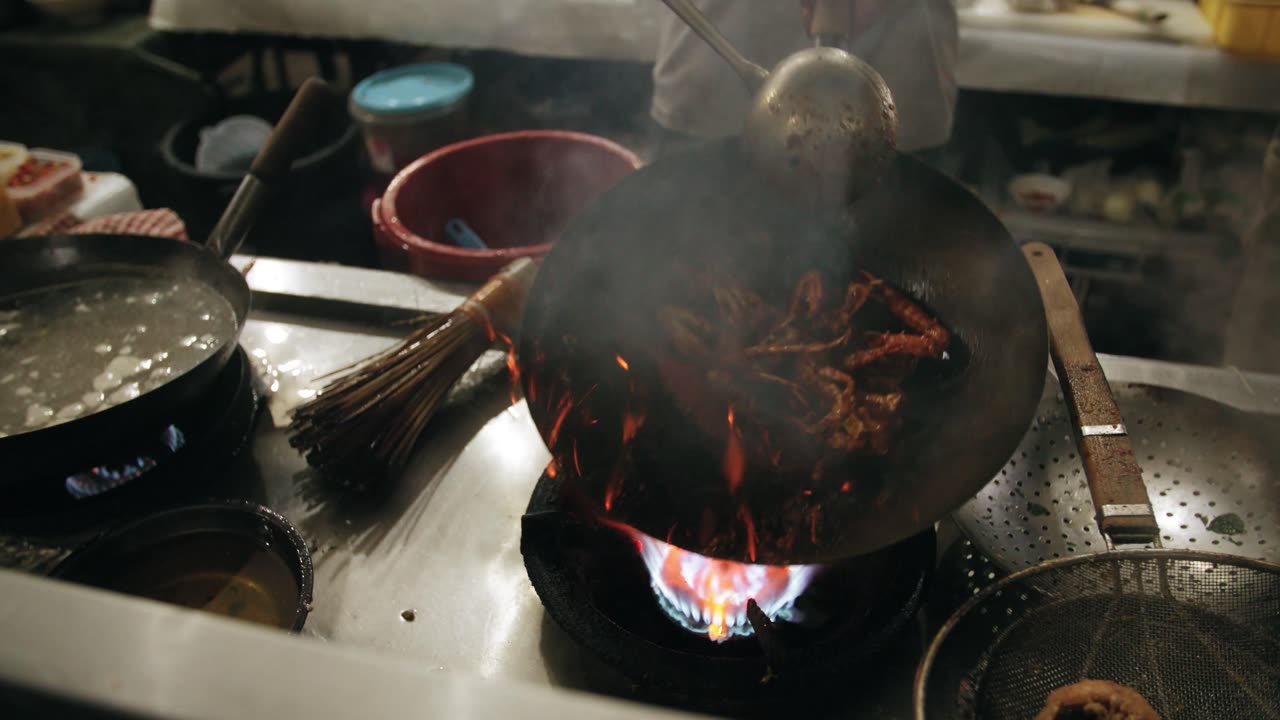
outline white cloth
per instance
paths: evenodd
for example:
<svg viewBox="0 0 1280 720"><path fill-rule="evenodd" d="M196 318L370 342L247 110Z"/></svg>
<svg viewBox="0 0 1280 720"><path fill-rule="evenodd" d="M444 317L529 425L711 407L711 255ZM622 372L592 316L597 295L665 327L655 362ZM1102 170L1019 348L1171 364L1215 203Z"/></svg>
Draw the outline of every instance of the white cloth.
<svg viewBox="0 0 1280 720"><path fill-rule="evenodd" d="M237 32L298 36L374 39L451 48L494 48L519 53L555 57L647 60L653 57L656 19L668 11L656 0L362 0L358 2L340 2L333 0L152 0L149 24L159 30Z"/></svg>
<svg viewBox="0 0 1280 720"><path fill-rule="evenodd" d="M1211 35L1207 22L1187 0L1168 6L1178 16L1179 44L1153 33L1135 33L1114 23L1105 24L1095 14L1083 17L1061 13L1043 16L1011 12L1003 0L979 0L960 12L960 52L935 42L925 49L885 44L872 53L861 53L895 85L892 57L878 58L879 52L908 59L907 66L952 68L961 87L982 90L1102 98L1168 105L1280 112L1280 63L1234 55L1196 42ZM386 40L453 48L493 48L519 53L570 58L606 58L644 62L654 59L660 39L659 23L671 29L678 20L659 0L363 0L349 4L327 0L152 0L150 19L153 28L170 31L247 33ZM797 0L720 0L773 18L779 35L793 34L789 50L805 46ZM927 38L946 39L952 18L930 13ZM774 49L766 56L744 47L751 59L765 66L788 53ZM894 4L934 6L946 0L891 0ZM701 87L742 92L733 83L702 82ZM921 26L917 17L895 32L907 36ZM908 131L922 113L903 111ZM688 127L695 121L676 117L671 128ZM923 107L938 91L921 92ZM729 74L718 61L701 64ZM703 111L721 114L713 102ZM727 26L731 38L742 31ZM665 110L674 113L674 101ZM908 99L902 89L900 103Z"/></svg>
<svg viewBox="0 0 1280 720"><path fill-rule="evenodd" d="M942 144L950 134L957 91L954 69L957 51L957 18L953 0L898 0L861 35L852 39L850 49L881 72L899 109L899 148L908 151ZM658 53L653 75L655 86L651 114L666 129L701 137L718 137L739 133L750 100L743 84L725 62L672 13L660 20ZM768 69L790 54L813 44L804 31L799 3L794 0L694 0L696 4L745 56Z"/></svg>

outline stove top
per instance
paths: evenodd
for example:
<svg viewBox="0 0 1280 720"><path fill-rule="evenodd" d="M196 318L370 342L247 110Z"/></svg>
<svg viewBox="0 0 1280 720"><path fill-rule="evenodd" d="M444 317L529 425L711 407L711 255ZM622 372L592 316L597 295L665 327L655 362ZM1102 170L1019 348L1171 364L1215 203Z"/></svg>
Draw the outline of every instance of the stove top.
<svg viewBox="0 0 1280 720"><path fill-rule="evenodd" d="M254 308L241 342L270 391L268 410L253 429L251 452L245 453L245 472L261 478L258 500L287 516L312 546L315 568L315 605L302 634L323 639L329 645L371 649L415 667L486 678L503 683L542 685L654 702L652 691L603 661L576 635L566 632L530 582L522 552L522 519L550 458L522 401L512 406L507 388L481 384L469 401L441 412L401 478L374 495L352 496L317 480L288 442L285 426L289 409L315 390L316 378L391 345L404 330L362 313L334 315L330 302L438 311L454 308L467 290L400 275L305 263L259 259L247 278L255 291ZM1173 387L1214 395L1243 409L1280 413L1280 379L1103 355L1103 368L1115 380ZM926 635L910 627L878 665L882 676L854 675L859 692L815 702L805 713L813 717L909 718L911 679ZM286 304L273 302L270 295L284 293L295 299ZM943 606L929 616L931 623L950 610ZM974 588L958 587L955 594L971 593Z"/></svg>

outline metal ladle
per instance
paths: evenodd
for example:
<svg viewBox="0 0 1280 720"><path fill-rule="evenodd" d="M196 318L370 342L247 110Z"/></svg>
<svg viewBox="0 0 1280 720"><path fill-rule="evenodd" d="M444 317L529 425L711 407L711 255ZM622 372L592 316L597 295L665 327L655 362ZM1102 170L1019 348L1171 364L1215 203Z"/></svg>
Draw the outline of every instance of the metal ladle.
<svg viewBox="0 0 1280 720"><path fill-rule="evenodd" d="M876 69L840 48L821 46L804 49L783 59L771 73L742 56L689 0L662 0L679 17L734 69L754 96L743 129L744 145L755 167L791 196L815 198L824 205L842 207L875 186L896 155L897 114L889 89ZM815 4L811 31L820 44L847 35L847 0L819 0Z"/></svg>

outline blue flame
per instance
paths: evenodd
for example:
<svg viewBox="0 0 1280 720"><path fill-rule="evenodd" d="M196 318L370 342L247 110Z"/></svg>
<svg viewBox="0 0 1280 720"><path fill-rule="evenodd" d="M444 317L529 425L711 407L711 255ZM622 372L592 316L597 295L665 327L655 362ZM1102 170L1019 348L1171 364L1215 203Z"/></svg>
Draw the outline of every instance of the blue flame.
<svg viewBox="0 0 1280 720"><path fill-rule="evenodd" d="M173 455L186 445L185 434L176 425L169 425L160 435L159 442L160 446L154 454L139 454L132 460L117 464L106 464L95 466L85 471L67 477L65 481L66 492L78 500L94 497L129 483L157 466L158 460Z"/></svg>

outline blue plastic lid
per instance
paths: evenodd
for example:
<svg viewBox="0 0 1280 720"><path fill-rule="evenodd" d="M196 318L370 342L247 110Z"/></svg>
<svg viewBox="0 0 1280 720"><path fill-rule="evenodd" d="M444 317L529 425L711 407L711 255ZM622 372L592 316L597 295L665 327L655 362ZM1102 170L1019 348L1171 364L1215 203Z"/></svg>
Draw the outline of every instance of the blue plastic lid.
<svg viewBox="0 0 1280 720"><path fill-rule="evenodd" d="M466 67L449 63L425 63L398 67L376 73L358 83L352 92L352 100L359 109L373 114L390 115L407 115L446 107L469 95L473 85L473 75Z"/></svg>

